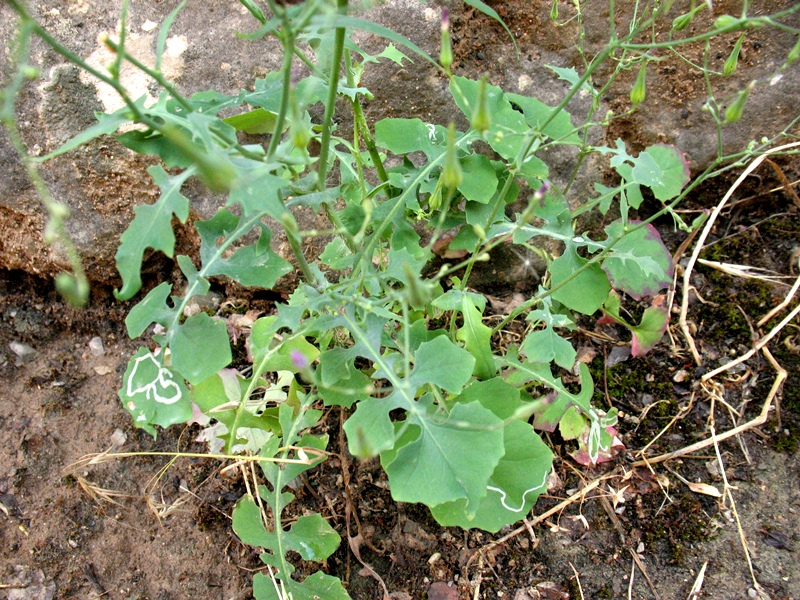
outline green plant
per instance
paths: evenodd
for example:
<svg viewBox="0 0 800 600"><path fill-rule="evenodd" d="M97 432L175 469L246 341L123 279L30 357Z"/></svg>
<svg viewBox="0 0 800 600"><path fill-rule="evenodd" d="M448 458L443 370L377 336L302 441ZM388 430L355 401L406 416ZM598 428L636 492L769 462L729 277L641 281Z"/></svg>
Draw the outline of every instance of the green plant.
<svg viewBox="0 0 800 600"><path fill-rule="evenodd" d="M125 322L132 339L155 327L156 352L143 347L131 359L118 395L138 426L156 435L156 427L196 421L213 452L257 454L267 484L241 500L234 513L234 528L242 541L267 550L261 557L273 575L255 577L256 598L348 597L339 581L321 573L296 581L286 553L294 549L306 560L325 560L338 546L339 537L319 515L304 516L286 530L280 516L294 497L283 490L296 476L323 460L327 437L302 433L317 423L321 406L341 406L353 412L345 423L350 452L357 457L379 456L396 501L425 503L439 523L495 531L524 517L546 486L553 456L536 431L559 431L564 439L575 440L577 460L591 465L614 455L616 414L592 407L593 380L567 337L579 314L595 316L631 329L633 354L645 353L662 338L670 315L659 294L673 282L672 259L651 222L667 214L688 231L674 207L699 183L757 155L772 139L730 156L721 155L693 182L681 151L669 145L654 145L633 156L621 139L611 147L590 145L587 131L616 117L596 118L602 97L620 73L636 72L631 104L645 103L647 66L659 53L757 26L787 27L780 20L795 9L767 17L721 19L705 34L659 42L640 40L668 16L670 2L638 2L628 32L621 36L612 20L609 43L581 69L551 68L572 87L557 106L453 74L448 21L443 19L440 64L393 31L350 14L347 0L311 0L287 6L270 1L267 13L252 0L240 0L261 25L248 39L274 35L283 46L284 65L235 97L210 91L183 98L159 70L168 31L181 6L161 26L155 66L141 64L124 50L127 1L123 4L120 40L105 40L117 59L105 72L92 68L50 36L16 0L8 0L20 17L18 75L4 92L3 121L15 132L13 98L29 72L26 49L30 35L38 35L61 55L115 88L126 106L113 114L98 114L98 124L42 159L26 159L31 167L131 122L143 126L116 135L120 143L138 152L158 155L165 164L147 169L162 192L155 204L138 207L115 256L123 284L116 297L128 301L140 291L142 258L148 247L174 256L173 218L186 222L190 204L180 189L194 175L228 199L212 219L194 222L200 241L200 264L181 254L175 259L186 280L181 293L165 282L152 289L130 312ZM465 131L410 117L367 123L359 102L371 93L359 81L365 67L382 59L404 64L406 52L436 65L448 79L453 100L471 126ZM226 322L208 314L187 311L193 298L208 293L211 277L227 277L245 286L268 288L295 267L270 249L274 234L285 236L303 280L286 303L253 324L248 344L253 368L234 370ZM468 288L473 267L504 243L546 256L548 270L538 291L493 327L485 325L486 297ZM606 155L619 183L611 187L595 184L595 198L571 199L571 184L559 189L548 183L549 167L536 153L554 145L574 146L581 159L592 153ZM155 104L130 97L118 78L123 60L134 64L164 89ZM512 320L524 316L528 324L521 344L498 351L491 339ZM429 271L434 249L449 230L458 230L448 249L465 254L462 261ZM305 206L328 215L329 231L302 231L291 209ZM576 218L590 211L620 214L598 235L576 231ZM742 111L747 89L722 114L705 68L712 112L719 130ZM338 135L332 119L337 98L348 99L353 112L352 140ZM379 35L392 42L379 55L369 55L349 38L355 28ZM578 127L564 107L581 91L592 100L588 117ZM622 295L648 303L638 325L623 316ZM329 241L318 258L304 254L302 239L325 234ZM631 217L649 193L662 206L645 220ZM239 132L270 134L268 143L241 145ZM612 75L602 87L592 82L599 65L613 64ZM673 21L673 33L683 30L703 5ZM551 255L532 243L541 237L554 241L559 250ZM512 217L505 209L520 198L527 207ZM576 370L578 390L564 383L563 373ZM314 122L308 108L324 105L322 122ZM725 74L734 71L742 42L738 42ZM468 3L497 18L486 4L473 0ZM239 108L237 115L222 119L220 111ZM295 80L295 63L301 63L305 76ZM269 505L272 519L265 522L263 504ZM309 153L310 140L318 142L319 152Z"/></svg>

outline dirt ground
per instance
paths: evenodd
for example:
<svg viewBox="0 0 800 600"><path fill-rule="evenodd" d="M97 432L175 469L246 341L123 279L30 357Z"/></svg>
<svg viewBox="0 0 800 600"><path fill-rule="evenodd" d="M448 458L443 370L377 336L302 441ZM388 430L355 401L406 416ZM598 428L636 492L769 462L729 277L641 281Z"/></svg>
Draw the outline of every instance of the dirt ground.
<svg viewBox="0 0 800 600"><path fill-rule="evenodd" d="M582 501L572 502L529 531L522 529L498 546L491 543L503 536L438 527L423 507L394 503L377 462L359 463L346 455L336 408L324 419L335 457L311 473L308 485L297 489L297 508L322 512L345 538L343 468L349 469L352 499L371 547L362 544L360 554L385 581L394 598L574 598L687 598L700 569L707 563L701 598L747 598L752 584L735 519L738 513L757 579L772 599L800 599L797 512L800 508L800 392L794 326L773 343L773 354L790 373L783 390L780 428L773 413L767 425L718 445L734 502L694 492L680 478L725 489L713 448L648 469L631 466L637 452L680 413L682 417L647 450L650 458L706 437L712 409L718 435L732 426L722 401L715 408L697 386L699 376L675 331L676 346L665 343L651 355L605 367L625 333L587 323L573 341L595 357L590 364L597 383L596 404L612 403L628 415L619 428L629 452L596 469L581 468L567 456L568 447L556 438L550 439L557 454L555 487L535 505L532 520L583 487L595 485ZM162 473L167 458L127 458L78 469L70 466L87 454L105 451L204 450L192 441L197 431L173 427L154 440L134 427L115 395L134 344L124 336L124 308L100 299L84 312L63 307L45 283L17 273L3 272L0 299L0 496L3 512L0 589L9 599L82 598L154 599L205 598L247 598L252 570L260 566L256 552L237 541L230 528L231 508L245 490L241 481L220 474L221 464L209 459L183 459ZM746 318L757 322L787 287L749 283L703 268L694 282L707 305L696 301L690 312L703 355L713 366L746 349L751 343ZM769 268L788 265L800 226L787 198L781 192L760 196L757 206L725 216L705 256ZM776 373L763 359L754 358L738 372L721 377L722 398L748 420L758 414ZM380 589L344 543L324 568L342 578L354 599L381 598ZM767 171L761 186L750 187L755 194L774 184ZM28 345L34 353L21 352L13 343Z"/></svg>
<svg viewBox="0 0 800 600"><path fill-rule="evenodd" d="M626 414L618 428L628 451L595 469L582 468L567 456L571 448L556 437L549 440L557 456L552 489L538 501L530 518L558 509L533 527L505 530L496 535L437 526L424 507L394 503L377 461L359 463L346 454L338 407L323 418L334 457L309 474L308 482L296 490L295 510L319 511L343 536L342 546L323 568L342 579L354 600L382 598L381 589L347 545L343 481L349 476L351 501L362 522L360 556L382 577L395 600L538 599L687 599L705 564L699 598L726 599L758 597L752 577L760 583L762 598L800 600L799 516L800 506L800 340L797 323L790 323L768 347L788 376L779 394L780 412L772 411L767 423L728 440L687 456L648 467L634 465L644 447L651 458L708 438L711 423L718 435L759 415L777 373L761 354L720 378L715 401L699 385L704 368L696 368L674 323L667 339L647 357L612 362L627 340L623 331L585 321L572 340L591 360L598 406L614 405ZM84 455L101 452L202 451L193 428L163 430L157 440L134 428L116 395L127 361L138 345L128 340L123 325L127 307L114 304L107 287L96 287L90 308L78 312L62 305L47 283L20 272L0 271L0 584L0 597L16 600L87 598L174 600L186 598L232 600L249 598L253 570L261 567L257 551L240 543L231 530L230 514L245 485L210 458L183 459L170 466L164 457L131 457L89 466L74 466ZM737 194L712 233L702 256L709 260L762 267L785 277L778 283L740 279L700 265L692 281L699 294L688 313L706 368L714 367L746 351L753 344L752 326L783 298L796 275L800 220L791 196L782 190L775 170L764 165ZM467 14L455 48L465 70L477 70L502 30ZM521 1L502 4L502 17L525 36L548 26ZM685 208L697 210L715 205L732 180L719 180L695 193ZM657 225L673 252L684 239L667 220ZM623 120L608 135L637 139L638 123ZM777 163L790 182L799 179L800 165L796 159ZM534 287L524 282L515 289L483 290L507 300ZM270 299L246 297L257 310L270 311ZM730 497L714 498L711 487L722 492L728 480ZM559 508L561 502L583 489L586 494ZM317 567L298 563L300 575ZM786 311L761 329L766 333ZM239 294L220 284L219 293ZM751 51L750 62L766 55Z"/></svg>

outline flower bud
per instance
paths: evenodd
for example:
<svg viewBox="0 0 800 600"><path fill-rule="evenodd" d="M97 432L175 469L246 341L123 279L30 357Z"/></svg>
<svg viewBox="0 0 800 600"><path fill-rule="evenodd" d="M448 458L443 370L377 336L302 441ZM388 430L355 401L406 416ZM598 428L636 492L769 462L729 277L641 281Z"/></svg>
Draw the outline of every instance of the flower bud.
<svg viewBox="0 0 800 600"><path fill-rule="evenodd" d="M293 365L297 370L303 370L309 367L309 360L300 350L294 349L290 353L290 358Z"/></svg>
<svg viewBox="0 0 800 600"><path fill-rule="evenodd" d="M450 24L448 7L444 7L442 11L441 28L441 38L440 63L449 75L453 59L452 49L449 28Z"/></svg>
<svg viewBox="0 0 800 600"><path fill-rule="evenodd" d="M477 104L472 116L472 126L482 137L489 128L491 123L491 116L488 105L487 77L483 76L480 81L479 86Z"/></svg>
<svg viewBox="0 0 800 600"><path fill-rule="evenodd" d="M69 207L64 204L59 202L55 202L48 207L48 210L52 218L61 221L65 220L69 217L71 213Z"/></svg>
<svg viewBox="0 0 800 600"><path fill-rule="evenodd" d="M457 153L455 138L456 133L454 124L451 122L448 129L448 137L446 153L440 181L444 187L450 190L454 190L460 185L463 180L463 173Z"/></svg>
<svg viewBox="0 0 800 600"><path fill-rule="evenodd" d="M78 278L71 273L61 272L55 277L55 287L67 303L74 307L82 307L87 303L89 295L89 287L86 281Z"/></svg>
<svg viewBox="0 0 800 600"><path fill-rule="evenodd" d="M655 18L659 18L663 15L668 13L671 9L673 4L673 0L662 0L655 14Z"/></svg>
<svg viewBox="0 0 800 600"><path fill-rule="evenodd" d="M541 186L535 191L533 197L537 202L541 204L542 199L544 199L545 195L550 191L552 186L549 181L543 181Z"/></svg>
<svg viewBox="0 0 800 600"><path fill-rule="evenodd" d="M290 126L290 138L294 147L301 150L306 148L310 140L311 136L308 125L304 122L303 115L298 102L293 88L289 88L289 94L291 121Z"/></svg>
<svg viewBox="0 0 800 600"><path fill-rule="evenodd" d="M739 92L734 100L726 110L724 122L727 123L732 123L737 121L742 117L744 106L750 92L754 86L754 82L751 82L745 89Z"/></svg>
<svg viewBox="0 0 800 600"><path fill-rule="evenodd" d="M734 73L738 65L739 54L746 34L742 34L737 41L731 53L725 62L723 68L723 75L728 76Z"/></svg>
<svg viewBox="0 0 800 600"><path fill-rule="evenodd" d="M800 36L791 50L787 56L786 63L788 65L796 61L800 58Z"/></svg>
<svg viewBox="0 0 800 600"><path fill-rule="evenodd" d="M721 29L731 27L737 25L741 28L742 24L740 19L727 14L724 14L716 19L713 25L715 29Z"/></svg>
<svg viewBox="0 0 800 600"><path fill-rule="evenodd" d="M116 54L117 50L117 46L110 37L107 33L101 33L98 37L99 42L105 46L111 52Z"/></svg>
<svg viewBox="0 0 800 600"><path fill-rule="evenodd" d="M441 206L442 202L442 185L440 179L440 183L435 187L434 191L431 195L428 200L428 207L431 212L437 210Z"/></svg>
<svg viewBox="0 0 800 600"><path fill-rule="evenodd" d="M640 67L634 84L630 93L630 99L634 108L640 104L645 100L646 92L646 68L647 62L645 59L642 63Z"/></svg>
<svg viewBox="0 0 800 600"><path fill-rule="evenodd" d="M680 15L674 19L672 25L672 29L676 31L681 31L685 29L692 21L695 13L691 11Z"/></svg>
<svg viewBox="0 0 800 600"><path fill-rule="evenodd" d="M406 288L407 297L410 305L416 308L422 308L431 301L431 291L429 285L421 280L408 263L404 261L403 266Z"/></svg>

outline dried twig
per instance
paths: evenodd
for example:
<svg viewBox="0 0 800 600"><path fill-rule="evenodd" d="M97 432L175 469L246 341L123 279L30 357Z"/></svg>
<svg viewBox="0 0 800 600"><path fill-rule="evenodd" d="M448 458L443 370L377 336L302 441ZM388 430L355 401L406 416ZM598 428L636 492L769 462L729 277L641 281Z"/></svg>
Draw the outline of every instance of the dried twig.
<svg viewBox="0 0 800 600"><path fill-rule="evenodd" d="M742 182L770 155L800 146L800 142L794 142L770 150L755 159L743 172L729 189L722 199L712 212L698 240L694 250L684 271L682 297L679 324L697 365L701 365L703 361L697 349L687 323L688 304L691 287L691 278L694 267L703 248L704 243L710 233L717 218L725 205Z"/></svg>
<svg viewBox="0 0 800 600"><path fill-rule="evenodd" d="M757 326L761 327L787 306L788 306L800 287L800 276L799 276L787 294L783 301L758 321Z"/></svg>
<svg viewBox="0 0 800 600"><path fill-rule="evenodd" d="M759 339L750 350L739 357L703 375L701 381L704 382L721 373L728 370L734 366L746 361L763 348L790 322L800 313L800 303L788 315L765 336Z"/></svg>
<svg viewBox="0 0 800 600"><path fill-rule="evenodd" d="M759 415L753 419L722 434L715 436L718 443L749 429L760 426L766 422L774 399L788 375L787 371L780 366L765 346L760 349L778 373L769 392ZM709 438L678 450L650 458L646 458L632 463L632 467L654 464L689 454L701 449L706 448L714 444L714 438Z"/></svg>
<svg viewBox="0 0 800 600"><path fill-rule="evenodd" d="M620 537L623 544L625 544L627 537L621 523L616 514L610 502L606 496L600 496L601 503L606 513ZM638 554L633 548L628 548L634 562L641 572L647 581L656 600L660 600L659 595L651 579L650 579L645 566Z"/></svg>
<svg viewBox="0 0 800 600"><path fill-rule="evenodd" d="M774 162L768 159L766 162L772 167L777 177L781 183L783 191L790 197L797 208L800 208L800 197L793 188L793 184L789 180L781 168Z"/></svg>
<svg viewBox="0 0 800 600"><path fill-rule="evenodd" d="M708 564L707 560L703 565L691 589L687 600L696 600L699 596L702 586L704 579L705 572Z"/></svg>
<svg viewBox="0 0 800 600"><path fill-rule="evenodd" d="M724 492L731 504L731 510L735 519L740 540L744 554L748 564L749 571L754 588L758 591L762 588L756 578L746 538L731 490L732 488L729 484L719 449L718 441L715 435L715 429L712 423L710 427L710 431L716 455L720 473L722 477L724 486Z"/></svg>
<svg viewBox="0 0 800 600"><path fill-rule="evenodd" d="M362 559L360 552L361 543L366 544L369 548L377 553L377 550L363 533L362 526L352 497L350 481L350 466L347 457L344 436L344 429L345 411L340 411L339 457L341 466L345 495L345 522L348 545L353 555L371 577L377 581L382 588L384 600L389 600L389 594L388 589L384 581L371 565ZM355 522L357 532L356 536L351 535L351 516Z"/></svg>
<svg viewBox="0 0 800 600"><path fill-rule="evenodd" d="M573 571L574 572L581 600L584 600L584 596L580 579L578 572L574 566L571 562L567 563L569 564Z"/></svg>
<svg viewBox="0 0 800 600"><path fill-rule="evenodd" d="M87 563L82 566L82 570L87 580L92 586L100 598L108 594L107 590L100 584L93 563Z"/></svg>

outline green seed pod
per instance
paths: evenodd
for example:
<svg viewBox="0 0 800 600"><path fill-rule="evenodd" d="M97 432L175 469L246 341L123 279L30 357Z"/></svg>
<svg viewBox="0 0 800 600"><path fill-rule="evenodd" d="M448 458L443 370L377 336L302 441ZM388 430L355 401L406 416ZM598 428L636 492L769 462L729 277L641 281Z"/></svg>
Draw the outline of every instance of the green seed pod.
<svg viewBox="0 0 800 600"><path fill-rule="evenodd" d="M723 75L728 76L734 73L738 65L739 54L746 34L742 34L737 41L731 53L725 62L723 68Z"/></svg>
<svg viewBox="0 0 800 600"><path fill-rule="evenodd" d="M491 115L488 106L487 78L484 76L480 79L477 104L472 116L472 126L482 137L489 128L491 124Z"/></svg>
<svg viewBox="0 0 800 600"><path fill-rule="evenodd" d="M727 123L732 123L738 121L742 116L744 107L750 92L754 85L752 82L746 88L738 93L735 99L726 110L724 122Z"/></svg>
<svg viewBox="0 0 800 600"><path fill-rule="evenodd" d="M558 9L558 0L553 0L552 7L551 5L550 18L551 20L556 21L558 17L559 12Z"/></svg>
<svg viewBox="0 0 800 600"><path fill-rule="evenodd" d="M55 287L67 303L74 307L82 307L87 303L89 295L89 286L85 280L80 280L70 273L62 272L55 277Z"/></svg>
<svg viewBox="0 0 800 600"><path fill-rule="evenodd" d="M457 153L457 149L455 141L455 128L453 123L451 122L448 129L448 137L446 153L440 180L443 186L450 190L454 190L460 185L463 180L463 173Z"/></svg>
<svg viewBox="0 0 800 600"><path fill-rule="evenodd" d="M690 24L693 19L694 15L694 11L690 11L679 16L674 19L672 25L672 29L676 31L681 31L685 29Z"/></svg>
<svg viewBox="0 0 800 600"><path fill-rule="evenodd" d="M788 65L796 61L800 58L800 36L791 50L787 56L786 63Z"/></svg>
<svg viewBox="0 0 800 600"><path fill-rule="evenodd" d="M642 62L640 67L634 84L630 93L630 98L632 105L634 108L643 102L646 96L646 68L647 62L646 60Z"/></svg>

